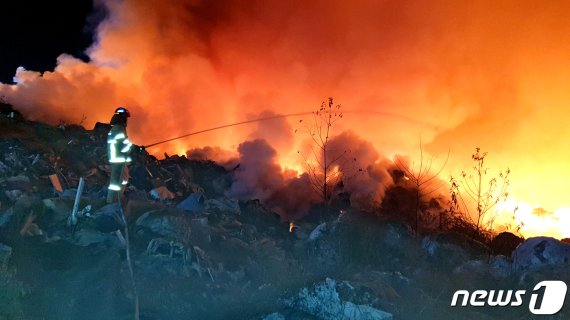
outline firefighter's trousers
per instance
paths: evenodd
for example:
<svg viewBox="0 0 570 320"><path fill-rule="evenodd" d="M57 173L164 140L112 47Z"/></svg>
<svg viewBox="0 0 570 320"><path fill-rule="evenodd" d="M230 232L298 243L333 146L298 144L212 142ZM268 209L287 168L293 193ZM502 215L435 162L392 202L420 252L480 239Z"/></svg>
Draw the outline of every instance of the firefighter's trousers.
<svg viewBox="0 0 570 320"><path fill-rule="evenodd" d="M124 190L124 188L128 181L128 170L127 163L110 163L111 169L111 173L110 182L108 188L107 199L107 203L113 203L118 201L120 196Z"/></svg>

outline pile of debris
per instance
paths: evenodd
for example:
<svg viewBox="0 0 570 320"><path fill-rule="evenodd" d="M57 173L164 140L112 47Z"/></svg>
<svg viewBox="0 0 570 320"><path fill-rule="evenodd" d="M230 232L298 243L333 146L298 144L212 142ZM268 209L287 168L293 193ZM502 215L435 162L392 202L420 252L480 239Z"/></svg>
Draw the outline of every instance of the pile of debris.
<svg viewBox="0 0 570 320"><path fill-rule="evenodd" d="M80 247L90 252L122 252L125 243L113 232L122 227L121 215L125 215L131 231L131 241L138 277L158 286L164 274L196 281L203 285L203 290L219 290L236 284L245 285L250 279L256 279L257 286L270 282L275 273L287 274L287 266L295 264L291 255L279 248L279 242L289 236L288 225L256 200L241 202L225 197L224 193L232 181L232 174L211 161L194 161L177 155L158 160L141 148L133 148L129 185L125 191L123 205L106 205L105 196L110 170L106 160L106 139L108 125L98 124L91 131L76 125L62 125L55 127L14 117L1 116L0 123L0 244L9 254L4 255L3 263L12 262L23 278L32 259L67 260L66 256ZM61 249L60 256L29 256L30 246L37 247L40 253ZM52 272L42 263L36 263L37 269L28 272L39 274ZM71 212L75 212L76 223L70 225Z"/></svg>
<svg viewBox="0 0 570 320"><path fill-rule="evenodd" d="M92 131L77 125L50 126L25 120L8 109L0 109L0 285L9 290L15 308L8 310L0 301L0 318L15 314L22 318L69 319L129 318L132 311L128 306L134 294L131 290L124 254L125 242L116 231L123 228L126 221L130 235L130 247L141 304L141 319L214 319L233 318L256 319L329 319L341 317L348 319L432 319L451 318L478 319L515 319L525 317L524 310L516 310L511 314L449 308L449 300L456 288L475 289L469 286L532 287L538 280L553 276L547 270L556 270L558 278L570 280L567 264L570 259L568 246L554 239L542 238L524 240L507 233L498 236L491 250L499 256L489 257L489 250L460 235L440 234L418 239L408 227L400 223L382 221L373 216L349 210L333 217L328 221L283 221L258 200L239 201L224 196L234 178L233 173L210 161L190 160L183 156L169 156L160 161L141 148L134 146L129 181L121 205L105 203L110 170L106 160L107 125L98 123ZM87 306L99 306L96 313Z"/></svg>

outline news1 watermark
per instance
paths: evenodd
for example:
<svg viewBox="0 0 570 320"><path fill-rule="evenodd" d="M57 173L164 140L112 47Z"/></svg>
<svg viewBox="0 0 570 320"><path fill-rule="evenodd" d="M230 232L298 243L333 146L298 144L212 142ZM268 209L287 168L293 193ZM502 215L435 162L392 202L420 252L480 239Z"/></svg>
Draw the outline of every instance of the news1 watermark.
<svg viewBox="0 0 570 320"><path fill-rule="evenodd" d="M469 306L476 307L521 307L525 302L524 298L527 294L527 290L476 290L471 292L467 290L459 290L454 293L451 303L451 307L465 307ZM542 281L535 286L531 294L528 304L529 311L533 314L538 315L553 315L559 312L562 308L565 301L567 290L567 286L565 282L561 281Z"/></svg>

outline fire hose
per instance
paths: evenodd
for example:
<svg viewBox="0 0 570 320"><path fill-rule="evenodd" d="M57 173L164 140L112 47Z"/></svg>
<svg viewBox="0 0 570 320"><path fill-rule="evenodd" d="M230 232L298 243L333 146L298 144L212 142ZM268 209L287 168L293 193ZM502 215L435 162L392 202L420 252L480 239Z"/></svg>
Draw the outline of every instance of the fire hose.
<svg viewBox="0 0 570 320"><path fill-rule="evenodd" d="M230 127L247 124L269 120L307 115L314 114L314 112L299 112L301 113L296 113L276 115L248 120L214 127L192 132L179 136L149 144L141 147L142 150L162 144L187 137ZM369 114L384 116L394 117L425 126L430 128L436 131L438 127L423 121L417 120L410 117L388 112L368 110L345 110L341 112L344 113Z"/></svg>

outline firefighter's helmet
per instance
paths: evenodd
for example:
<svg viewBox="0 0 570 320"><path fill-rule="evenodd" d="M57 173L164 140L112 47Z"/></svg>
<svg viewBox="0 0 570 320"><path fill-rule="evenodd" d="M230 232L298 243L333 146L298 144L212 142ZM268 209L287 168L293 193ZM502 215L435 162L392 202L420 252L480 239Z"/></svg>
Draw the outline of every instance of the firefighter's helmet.
<svg viewBox="0 0 570 320"><path fill-rule="evenodd" d="M122 107L120 107L116 109L114 113L116 115L121 115L127 117L127 118L130 117L130 113L129 112L126 108Z"/></svg>

